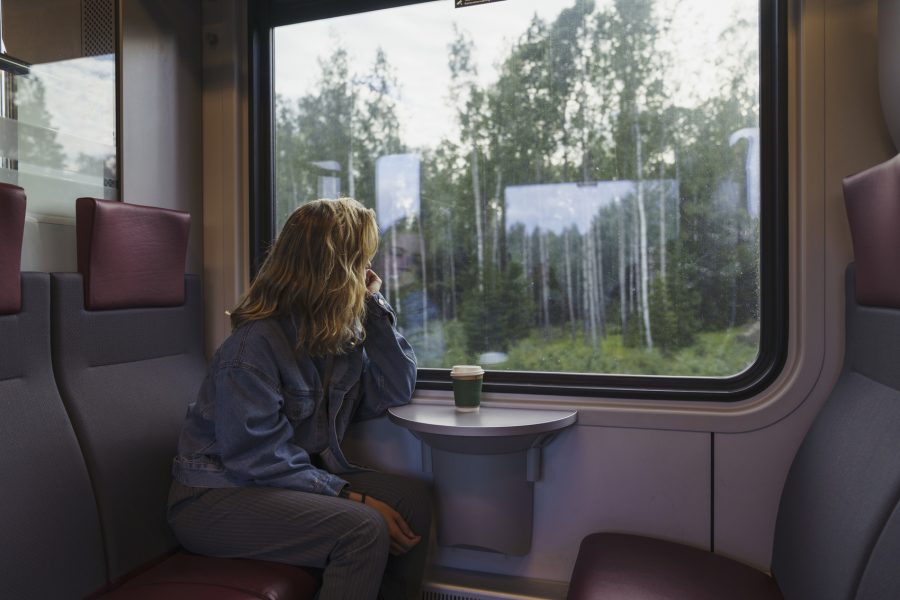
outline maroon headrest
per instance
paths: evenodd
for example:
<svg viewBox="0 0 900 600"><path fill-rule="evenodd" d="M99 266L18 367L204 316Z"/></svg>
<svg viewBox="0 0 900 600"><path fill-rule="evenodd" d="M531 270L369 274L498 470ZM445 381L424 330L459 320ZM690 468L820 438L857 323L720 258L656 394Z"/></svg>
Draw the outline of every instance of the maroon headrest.
<svg viewBox="0 0 900 600"><path fill-rule="evenodd" d="M10 184L0 183L0 314L7 314L19 312L21 308L21 286L20 269L26 205L26 197L23 188Z"/></svg>
<svg viewBox="0 0 900 600"><path fill-rule="evenodd" d="M843 180L843 190L853 244L856 273L856 300L860 305L900 308L900 154L890 160Z"/></svg>
<svg viewBox="0 0 900 600"><path fill-rule="evenodd" d="M88 310L126 308L171 306L184 304L184 270L191 215L184 212L89 198L79 198L76 204L77 268L84 278L85 306Z"/></svg>

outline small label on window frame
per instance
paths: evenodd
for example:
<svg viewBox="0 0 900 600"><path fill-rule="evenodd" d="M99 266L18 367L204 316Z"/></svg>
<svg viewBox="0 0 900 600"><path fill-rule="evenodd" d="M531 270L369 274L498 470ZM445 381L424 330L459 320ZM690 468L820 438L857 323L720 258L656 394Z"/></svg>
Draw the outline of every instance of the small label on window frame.
<svg viewBox="0 0 900 600"><path fill-rule="evenodd" d="M498 2L504 0L455 0L455 8L461 8L480 5L489 3Z"/></svg>

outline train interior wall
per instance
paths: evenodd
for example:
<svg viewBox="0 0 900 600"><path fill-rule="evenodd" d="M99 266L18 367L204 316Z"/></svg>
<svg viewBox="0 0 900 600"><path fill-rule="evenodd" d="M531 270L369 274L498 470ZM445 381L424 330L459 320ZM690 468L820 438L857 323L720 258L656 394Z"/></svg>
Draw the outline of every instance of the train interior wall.
<svg viewBox="0 0 900 600"><path fill-rule="evenodd" d="M582 537L594 531L632 532L673 540L716 551L765 570L769 566L778 498L794 452L832 386L841 367L843 338L843 272L852 255L840 180L895 154L880 110L877 76L877 4L875 0L809 0L792 3L789 26L790 224L790 350L784 373L763 396L725 408L690 403L667 405L602 400L594 404L578 402L580 424L559 435L544 452L544 478L536 484L533 551L520 558L469 550L434 548L434 565L535 579L567 581ZM187 271L203 274L208 350L228 334L224 310L232 306L247 280L247 124L245 7L238 1L123 0L119 14L121 37L121 197L127 202L187 210L193 216ZM356 427L347 438L348 449L363 461L386 469L429 477L423 470L420 442L382 418ZM47 222L29 218L22 265L25 270L74 271L74 223L61 221ZM489 396L486 401L520 406L526 398ZM440 394L420 394L418 401L441 402ZM552 405L560 399L532 399L540 405Z"/></svg>

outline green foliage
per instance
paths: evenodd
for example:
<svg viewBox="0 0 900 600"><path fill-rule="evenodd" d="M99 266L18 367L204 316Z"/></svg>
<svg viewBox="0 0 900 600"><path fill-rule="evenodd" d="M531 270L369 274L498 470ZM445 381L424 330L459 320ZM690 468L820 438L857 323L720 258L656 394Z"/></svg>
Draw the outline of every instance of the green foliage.
<svg viewBox="0 0 900 600"><path fill-rule="evenodd" d="M534 309L519 265L515 264L505 273L501 274L496 284L482 291L475 287L465 291L463 295L462 323L466 341L466 350L471 356L491 351L504 352L518 340L529 334L530 328L529 317Z"/></svg>
<svg viewBox="0 0 900 600"><path fill-rule="evenodd" d="M445 348L442 360L438 361L433 364L420 364L420 366L428 366L441 368L458 364L470 364L475 362L475 356L468 351L468 345L463 324L459 320L444 321L444 334Z"/></svg>
<svg viewBox="0 0 900 600"><path fill-rule="evenodd" d="M491 368L517 370L625 374L725 377L740 373L752 364L758 353L758 347L753 336L753 325L724 331L699 333L693 345L666 353L656 349L635 348L624 345L621 335L608 335L603 339L600 351L595 353L591 345L580 339L573 341L566 328L556 328L549 339L539 332L534 332L511 349L507 361Z"/></svg>
<svg viewBox="0 0 900 600"><path fill-rule="evenodd" d="M629 348L636 348L642 346L643 342L643 336L641 324L637 314L633 313L630 318L625 321L624 328L624 335L622 339L623 345Z"/></svg>
<svg viewBox="0 0 900 600"><path fill-rule="evenodd" d="M678 317L669 299L668 284L662 277L658 277L652 281L650 296L651 327L655 346L665 355L670 355L676 349L689 345L690 340L684 340L679 337L678 326Z"/></svg>

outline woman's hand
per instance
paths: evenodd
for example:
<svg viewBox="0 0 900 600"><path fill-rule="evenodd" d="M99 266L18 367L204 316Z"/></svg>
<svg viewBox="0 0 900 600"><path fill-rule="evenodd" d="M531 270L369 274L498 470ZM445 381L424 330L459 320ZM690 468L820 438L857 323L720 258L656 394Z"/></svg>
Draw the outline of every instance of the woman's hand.
<svg viewBox="0 0 900 600"><path fill-rule="evenodd" d="M387 523L389 528L391 543L390 552L394 555L401 555L407 552L421 540L421 536L415 534L397 511L387 504L371 496L365 496L365 503L374 508L380 513Z"/></svg>
<svg viewBox="0 0 900 600"><path fill-rule="evenodd" d="M367 268L365 275L365 282L368 294L371 295L379 292L382 284L382 280L371 268Z"/></svg>

